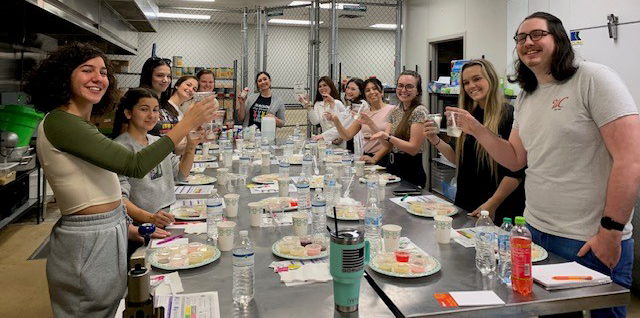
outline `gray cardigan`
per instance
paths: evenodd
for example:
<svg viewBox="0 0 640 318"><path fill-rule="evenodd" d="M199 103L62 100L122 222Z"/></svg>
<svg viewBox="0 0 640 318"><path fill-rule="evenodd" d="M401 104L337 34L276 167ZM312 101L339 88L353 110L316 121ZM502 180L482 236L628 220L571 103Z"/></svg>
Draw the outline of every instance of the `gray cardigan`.
<svg viewBox="0 0 640 318"><path fill-rule="evenodd" d="M284 101L280 98L276 96L272 95L271 99L271 103L269 106L268 113L273 114L282 121L283 126L285 123L285 106ZM260 95L258 94L252 94L247 97L244 108L245 118L244 116L243 126L246 127L248 126L250 119L249 115L251 106L254 104Z"/></svg>

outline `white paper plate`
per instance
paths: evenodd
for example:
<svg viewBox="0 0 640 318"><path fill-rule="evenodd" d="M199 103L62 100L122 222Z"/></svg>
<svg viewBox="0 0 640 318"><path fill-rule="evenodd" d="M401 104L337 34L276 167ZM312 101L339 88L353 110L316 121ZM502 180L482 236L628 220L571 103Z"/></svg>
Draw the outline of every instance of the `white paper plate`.
<svg viewBox="0 0 640 318"><path fill-rule="evenodd" d="M544 260L548 257L548 252L542 247L534 243L532 243L532 262L538 262ZM533 257L536 255L533 253L537 253L537 257Z"/></svg>
<svg viewBox="0 0 640 318"><path fill-rule="evenodd" d="M175 207L177 208L172 208L170 212L174 217L175 219L180 220L194 221L201 220L206 220L206 207L205 207L203 212L198 216L183 216L181 212L185 209L194 209L193 206L188 206L184 205L186 206Z"/></svg>
<svg viewBox="0 0 640 318"><path fill-rule="evenodd" d="M411 205L407 205L406 210L410 214L422 217L428 217L432 218L437 215L437 211L435 210L428 210L430 214L426 214L415 212L411 207ZM452 216L458 213L459 209L455 206L453 205L449 208L449 212L445 215L448 216Z"/></svg>
<svg viewBox="0 0 640 318"><path fill-rule="evenodd" d="M215 252L213 257L205 260L203 262L195 264L178 267L174 267L167 264L160 264L155 260L155 256L161 249L156 250L150 255L149 259L149 263L153 266L160 269L167 270L181 270L195 268L203 266L211 263L215 261L220 258L221 254L220 250L215 246Z"/></svg>
<svg viewBox="0 0 640 318"><path fill-rule="evenodd" d="M379 176L389 175L393 177L394 178L390 178L387 180L387 184L389 184L396 183L401 181L401 178L394 175L386 174L382 174ZM362 183L366 183L366 178L361 178L358 180Z"/></svg>
<svg viewBox="0 0 640 318"><path fill-rule="evenodd" d="M359 221L360 219L357 213L354 217L353 214L351 217L343 216L338 215L337 219L343 221ZM328 209L327 214L328 217L333 219L333 210L329 210ZM360 206L358 207L364 210L365 208L364 206Z"/></svg>
<svg viewBox="0 0 640 318"><path fill-rule="evenodd" d="M285 259L298 260L308 260L324 258L329 256L329 250L328 246L325 251L320 251L322 252L318 255L314 256L304 256L300 257L296 256L293 256L289 254L284 254L280 253L278 245L282 240L282 238L272 245L272 253L277 256Z"/></svg>
<svg viewBox="0 0 640 318"><path fill-rule="evenodd" d="M194 159L193 162L208 162L215 161L217 160L217 156L213 155L207 155L209 156L201 155L194 155Z"/></svg>
<svg viewBox="0 0 640 318"><path fill-rule="evenodd" d="M211 184L217 181L218 180L214 177L201 174L194 174L196 175L192 175L188 176L187 180L185 181L178 182L178 184L183 185L206 185ZM195 180L193 181L191 180L195 178L201 179L199 180Z"/></svg>
<svg viewBox="0 0 640 318"><path fill-rule="evenodd" d="M434 263L434 267L428 271L423 272L421 273L417 273L401 274L390 271L386 271L379 268L376 263L376 260L374 260L369 263L369 267L374 271L384 275L395 277L404 278L417 278L432 275L436 273L441 270L441 265L439 261L431 255L426 256Z"/></svg>
<svg viewBox="0 0 640 318"><path fill-rule="evenodd" d="M268 203L270 200L276 200L276 199L284 201L285 199L289 201L290 202L294 198L288 197L268 197L270 198L266 198L259 201L262 202L266 211L269 212L269 208ZM297 206L291 206L291 203L289 203L289 207L285 207L284 211L288 211L297 210Z"/></svg>
<svg viewBox="0 0 640 318"><path fill-rule="evenodd" d="M273 176L277 179L278 178L278 174L276 173L272 174L269 174L259 175L252 178L251 181L255 183L266 184L271 184L276 183L276 179L268 181L264 180L260 180L260 178L263 178L267 176Z"/></svg>

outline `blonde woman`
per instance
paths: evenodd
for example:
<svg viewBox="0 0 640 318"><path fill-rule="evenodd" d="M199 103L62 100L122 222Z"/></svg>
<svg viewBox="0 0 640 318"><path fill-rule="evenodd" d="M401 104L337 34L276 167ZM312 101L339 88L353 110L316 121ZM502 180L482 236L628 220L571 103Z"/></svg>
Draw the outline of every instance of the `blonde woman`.
<svg viewBox="0 0 640 318"><path fill-rule="evenodd" d="M492 219L497 224L501 224L503 217L513 217L524 214L524 189L523 185L524 169L517 172L512 172L496 163L476 140L473 136L463 133L455 142L455 149L439 138L437 134L439 129L430 119L425 125L425 137L449 160L456 163L457 169L457 190L455 204L470 212L471 216L477 216L481 210L488 210ZM462 88L459 97L458 107L467 111L492 132L506 140L510 134L513 121L513 107L507 103L499 89L499 79L493 66L489 61L482 59L466 62L461 71L461 80Z"/></svg>

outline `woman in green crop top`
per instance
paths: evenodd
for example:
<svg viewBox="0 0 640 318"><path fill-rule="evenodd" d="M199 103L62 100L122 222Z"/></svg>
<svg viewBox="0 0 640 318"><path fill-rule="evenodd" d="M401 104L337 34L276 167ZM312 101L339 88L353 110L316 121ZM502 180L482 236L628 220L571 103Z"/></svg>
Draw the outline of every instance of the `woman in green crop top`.
<svg viewBox="0 0 640 318"><path fill-rule="evenodd" d="M159 164L191 130L213 119L214 111L211 97L193 106L171 132L144 149L136 153L102 135L89 120L91 115L104 112L115 99L116 83L108 58L98 48L85 44L75 43L56 50L32 73L25 88L37 110L48 113L38 127L37 151L39 159L61 209L62 217L53 229L50 238L50 252L47 263L47 276L53 313L57 317L113 317L126 288L126 275L127 271L126 246L127 238L138 238L136 229L127 225L117 174L141 178Z"/></svg>

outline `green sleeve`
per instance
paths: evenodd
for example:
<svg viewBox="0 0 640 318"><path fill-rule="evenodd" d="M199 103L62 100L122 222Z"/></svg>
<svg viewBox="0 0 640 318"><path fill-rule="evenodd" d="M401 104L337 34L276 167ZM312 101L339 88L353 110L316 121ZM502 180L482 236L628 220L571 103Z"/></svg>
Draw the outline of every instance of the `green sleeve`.
<svg viewBox="0 0 640 318"><path fill-rule="evenodd" d="M59 150L68 153L104 169L129 177L142 178L155 167L169 154L174 150L173 141L167 136L163 136L158 140L137 153L130 150L121 144L106 137L92 124L79 117L61 110L54 110L45 117L43 126L46 137L53 146Z"/></svg>

